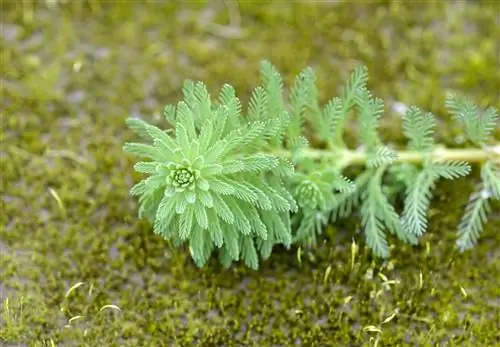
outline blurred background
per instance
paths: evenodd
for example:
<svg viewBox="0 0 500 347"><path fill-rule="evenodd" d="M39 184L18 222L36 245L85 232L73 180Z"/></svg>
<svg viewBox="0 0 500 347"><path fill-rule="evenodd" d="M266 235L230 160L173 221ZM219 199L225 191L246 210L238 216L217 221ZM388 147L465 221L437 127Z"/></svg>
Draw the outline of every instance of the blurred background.
<svg viewBox="0 0 500 347"><path fill-rule="evenodd" d="M201 271L193 265L186 250L173 250L143 221L136 220L137 206L127 191L139 177L132 172L133 159L123 153L120 146L135 136L124 125L125 118L132 115L160 125L165 104L178 102L184 79L203 80L214 95L224 82L233 85L244 104L259 81L259 62L266 58L283 73L287 84L307 65L315 68L322 103L337 95L351 70L361 64L368 66L372 93L387 102L383 127L388 141L401 141L398 105L416 105L440 118L438 139L449 146L461 145L461 130L450 125L444 109L444 95L452 90L475 100L479 105L500 107L500 8L497 1L155 1L1 0L1 139L0 159L2 207L0 217L0 344L7 346L265 346L458 345L491 346L497 337L494 315L498 310L498 244L492 232L500 227L498 219L491 222L476 250L462 255L454 251L455 229L473 182L452 182L440 186L430 216L431 230L418 248L398 244L389 262L374 261L363 245L356 221L328 228L324 243L313 250L277 250L257 273L239 265L224 271L215 261Z"/></svg>

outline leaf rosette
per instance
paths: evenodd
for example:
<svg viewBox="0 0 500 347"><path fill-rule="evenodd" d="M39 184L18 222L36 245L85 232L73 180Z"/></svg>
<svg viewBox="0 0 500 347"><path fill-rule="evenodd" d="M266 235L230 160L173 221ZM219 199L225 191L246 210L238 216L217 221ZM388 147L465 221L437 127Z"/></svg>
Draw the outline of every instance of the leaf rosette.
<svg viewBox="0 0 500 347"><path fill-rule="evenodd" d="M135 164L135 170L149 176L131 188L131 194L139 197L139 216L146 218L154 225L154 232L172 241L177 247L188 241L192 257L198 266L204 265L214 250L218 249L220 259L225 266L241 259L252 268L258 268L259 251L262 258L270 257L273 245L280 243L287 247L291 245L290 214L298 209L295 201L284 185L282 178L293 174L293 165L286 160L262 151L270 141L284 131L286 114L248 122L242 118L239 102L230 86L223 87L217 106L213 104L204 84L187 81L184 87L184 99L176 107L170 106L165 107L165 117L175 129L175 137L166 131L138 119L130 118L126 121L129 127L150 143L127 143L123 146L125 151L151 160Z"/></svg>

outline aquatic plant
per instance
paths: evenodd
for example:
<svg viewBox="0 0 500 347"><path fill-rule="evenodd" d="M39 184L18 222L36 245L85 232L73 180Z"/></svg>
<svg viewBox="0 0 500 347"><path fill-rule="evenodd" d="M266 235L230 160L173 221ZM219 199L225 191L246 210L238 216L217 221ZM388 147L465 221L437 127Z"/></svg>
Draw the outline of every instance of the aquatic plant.
<svg viewBox="0 0 500 347"><path fill-rule="evenodd" d="M462 251L474 247L487 220L491 199L500 199L500 145L492 140L493 132L498 125L498 111L492 107L481 111L472 101L457 95L448 95L445 105L455 121L462 125L470 146L463 148L447 148L435 142L436 117L414 106L407 108L402 120L402 132L408 140L407 148L400 149L384 143L380 135L379 124L385 106L382 100L373 96L367 88L368 72L365 66L357 67L351 74L341 96L332 98L323 108L319 104L314 70L307 68L300 72L286 96L281 75L269 61L261 63L261 85L254 89L247 110L243 109L233 87L227 84L223 86L217 99L213 100L203 82L186 81L183 88L184 100L164 108L164 118L171 125L166 131L137 118L127 118L127 125L148 143L126 143L123 148L127 152L150 160L135 163L134 170L149 176L132 187L131 194L139 199L139 217L150 220L154 231L177 246L188 243L192 258L198 266L203 266L215 251L225 267L241 259L249 267L258 269L259 259L267 259L277 243L289 248L293 244L313 246L327 224L356 213L360 216L366 243L376 256L389 257L388 233L392 233L405 243L417 244L427 228L427 215L434 188L438 179L455 179L470 174L472 162L480 165L481 175L477 190L470 198L457 231L457 247ZM350 149L343 137L351 115L357 115L356 130L359 147ZM346 171L353 167L359 167L349 178ZM404 201L403 208L398 208L398 197Z"/></svg>

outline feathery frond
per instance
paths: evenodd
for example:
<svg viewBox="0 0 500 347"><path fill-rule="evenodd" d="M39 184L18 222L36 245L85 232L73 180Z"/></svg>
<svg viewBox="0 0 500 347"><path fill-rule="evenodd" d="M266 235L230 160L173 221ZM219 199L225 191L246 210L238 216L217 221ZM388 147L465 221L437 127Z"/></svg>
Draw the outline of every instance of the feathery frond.
<svg viewBox="0 0 500 347"><path fill-rule="evenodd" d="M125 142L123 150L140 158L132 167L145 177L130 188L130 194L138 198L138 215L152 223L154 233L171 241L174 246L186 245L195 264L203 267L216 252L221 263L227 267L237 260L256 270L261 260L269 258L275 245L289 248L292 244L315 245L327 224L355 214L360 217L367 245L377 256L388 257L390 248L387 233L392 233L405 243L418 244L419 238L427 229L427 214L438 179L455 179L468 175L471 169L468 159L481 164L481 182L479 190L472 195L458 228L457 247L462 251L475 245L487 222L491 199L500 199L500 172L498 143L491 146L491 136L498 127L498 111L492 107L483 110L466 98L451 95L447 97L445 106L464 127L467 137L477 148L471 151L456 149L437 148L434 138L436 119L432 114L411 106L403 116L402 133L409 139L407 150L399 150L383 142L379 128L384 109L383 101L373 96L367 88L368 74L366 67L360 66L352 72L340 96L333 97L324 107L319 106L315 72L310 68L302 69L287 94L283 89L283 78L271 62L265 61L260 65L261 83L253 90L247 109L243 107L233 86L225 83L214 100L203 83L188 80L182 85L183 100L164 108L164 118L169 126L163 129L136 118L127 118L126 123L144 143ZM356 127L360 148L348 149L344 139L345 129L352 124ZM405 199L401 214L395 204L399 195ZM345 171L350 166L361 166L361 171ZM357 123L347 121L350 115L357 116ZM349 178L346 172L358 174Z"/></svg>
<svg viewBox="0 0 500 347"><path fill-rule="evenodd" d="M485 143L491 133L495 128L495 126L498 121L498 112L495 108L490 107L481 113L478 109L477 105L467 98L457 96L456 94L449 94L446 98L445 105L448 110L454 117L458 121L464 125L468 139L477 145L481 145Z"/></svg>
<svg viewBox="0 0 500 347"><path fill-rule="evenodd" d="M487 161L483 166L481 171L481 175L484 186L488 195L492 197L493 199L500 200L500 162Z"/></svg>
<svg viewBox="0 0 500 347"><path fill-rule="evenodd" d="M417 151L430 151L434 146L435 117L430 113L424 114L419 108L412 106L407 111L403 117L403 133L410 141L408 147L410 150Z"/></svg>
<svg viewBox="0 0 500 347"><path fill-rule="evenodd" d="M333 144L338 147L346 147L343 138L345 125L349 112L355 103L355 99L359 90L364 88L368 80L368 71L366 66L360 66L351 73L347 83L342 92L342 109L339 116L335 117L335 133L333 137Z"/></svg>
<svg viewBox="0 0 500 347"><path fill-rule="evenodd" d="M417 175L412 183L408 187L406 194L405 207L402 218L403 225L407 233L412 235L419 236L423 234L427 228L427 213L432 195L432 191L438 178L453 179L467 175L470 171L470 167L467 163L450 161L443 163L432 163L428 165L421 171Z"/></svg>
<svg viewBox="0 0 500 347"><path fill-rule="evenodd" d="M462 217L458 228L456 245L460 251L464 251L474 247L478 240L486 222L487 222L487 214L491 212L489 200L490 196L487 189L481 184L478 190L472 194L466 207L464 215Z"/></svg>

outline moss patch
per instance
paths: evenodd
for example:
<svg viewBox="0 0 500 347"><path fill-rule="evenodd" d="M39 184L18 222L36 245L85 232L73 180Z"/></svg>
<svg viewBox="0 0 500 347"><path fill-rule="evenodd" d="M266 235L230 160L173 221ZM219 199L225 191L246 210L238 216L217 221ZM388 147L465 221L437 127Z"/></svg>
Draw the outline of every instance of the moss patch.
<svg viewBox="0 0 500 347"><path fill-rule="evenodd" d="M242 4L238 7L222 1L180 5L173 2L113 5L108 2L16 2L5 3L2 12L2 94L0 163L2 167L0 257L0 341L7 346L25 343L31 346L77 345L82 346L192 346L292 345L317 346L436 344L486 346L499 339L493 314L498 311L498 290L494 279L500 278L496 232L500 226L498 213L493 216L479 245L474 251L458 255L454 249L455 230L474 179L441 184L432 205L429 232L418 248L397 244L388 263L374 260L362 244L355 219L329 228L323 243L314 250L275 250L257 273L239 265L223 271L215 260L204 269L196 269L185 250L174 250L152 233L149 225L136 219L136 203L127 193L138 177L132 171L132 159L124 155L120 146L134 135L125 128L124 119L132 113L159 123L164 104L177 101L184 78L203 79L214 93L225 82L233 84L245 102L258 80L259 60L269 59L285 74L287 83L307 64L316 68L322 100L335 96L350 70L361 63L368 65L373 93L388 102L387 140L402 140L397 121L390 107L394 101L417 105L440 116L440 140L455 146L461 130L448 127L443 107L445 91L458 90L483 105L500 107L498 57L499 26L493 6L487 2L440 1L430 6L410 2L358 3Z"/></svg>

